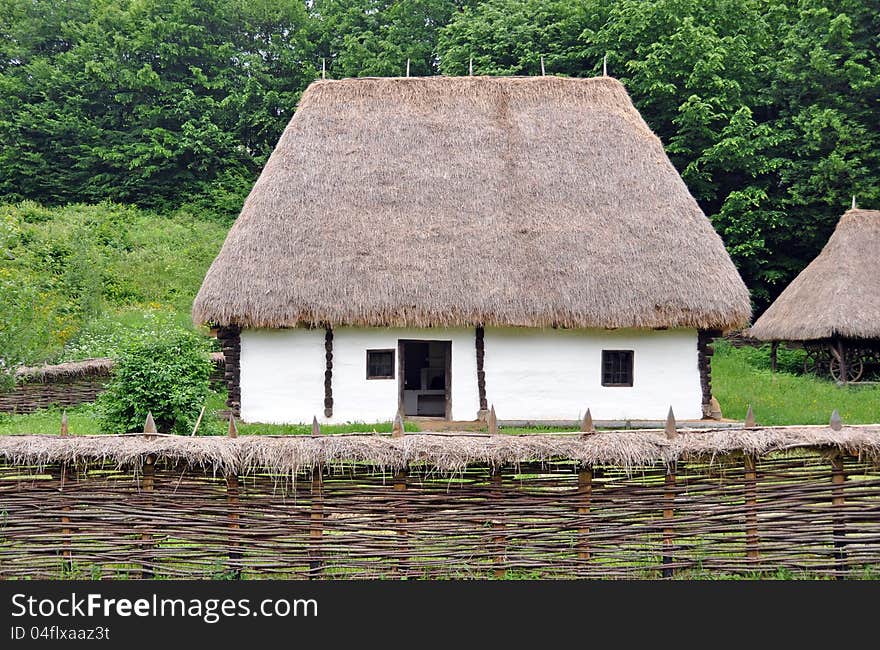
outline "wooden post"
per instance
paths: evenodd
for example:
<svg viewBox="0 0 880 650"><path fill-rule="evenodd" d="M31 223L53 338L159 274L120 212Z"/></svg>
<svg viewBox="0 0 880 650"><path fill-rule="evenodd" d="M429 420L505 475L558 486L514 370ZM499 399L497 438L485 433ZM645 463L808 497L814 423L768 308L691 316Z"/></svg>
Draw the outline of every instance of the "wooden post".
<svg viewBox="0 0 880 650"><path fill-rule="evenodd" d="M775 373L777 370L777 363L778 341L773 341L771 344L770 358L771 372Z"/></svg>
<svg viewBox="0 0 880 650"><path fill-rule="evenodd" d="M749 404L747 410L744 422L744 429L752 429L756 427L756 422L753 410L751 404Z"/></svg>
<svg viewBox="0 0 880 650"><path fill-rule="evenodd" d="M662 563L664 566L662 573L663 578L670 578L674 576L674 568L670 566L674 561L673 551L674 539L674 505L676 493L676 469L675 465L671 465L668 469L665 479L664 506L663 513L664 524L663 533L663 549Z"/></svg>
<svg viewBox="0 0 880 650"><path fill-rule="evenodd" d="M495 553L493 560L495 567L493 574L496 579L504 579L506 576L505 559L506 543L506 538L504 534L505 526L503 521L493 520L492 527L495 532L492 541L492 545ZM497 468L493 467L490 476L490 499L496 499L503 498L502 475L500 467Z"/></svg>
<svg viewBox="0 0 880 650"><path fill-rule="evenodd" d="M408 472L404 469L395 474L393 487L395 494L395 508L398 512L395 518L395 523L398 531L399 541L399 554L396 567L394 573L400 572L405 577L408 573L408 566L407 557L408 553L407 534L408 517L399 511L405 512L406 504L406 496Z"/></svg>
<svg viewBox="0 0 880 650"><path fill-rule="evenodd" d="M239 507L240 485L238 473L232 473L226 476L227 499L229 526L229 550L228 555L230 576L234 579L241 579L241 560L243 555L239 535L240 526L239 519ZM230 414L227 436L233 440L238 437L238 432L234 414Z"/></svg>
<svg viewBox="0 0 880 650"><path fill-rule="evenodd" d="M838 338L836 343L837 347L837 351L839 358L841 382L845 385L847 384L847 377L848 371L845 354L845 348L842 339Z"/></svg>
<svg viewBox="0 0 880 650"><path fill-rule="evenodd" d="M677 431L677 425L673 411L672 407L670 406L667 417L665 425L665 431L666 437L670 440L674 439L678 436Z"/></svg>
<svg viewBox="0 0 880 650"><path fill-rule="evenodd" d="M311 484L311 505L310 522L309 579L315 579L319 577L322 570L322 563L321 542L323 534L323 466L319 463L313 466ZM313 416L312 428L311 433L313 437L321 435L321 430L317 418Z"/></svg>
<svg viewBox="0 0 880 650"><path fill-rule="evenodd" d="M402 418L400 412L398 412L395 417L393 421L392 430L392 438L400 438L404 437L405 433L405 429Z"/></svg>
<svg viewBox="0 0 880 650"><path fill-rule="evenodd" d="M744 489L746 528L746 555L748 560L755 561L759 559L759 544L757 514L757 486L756 457L747 453L744 457L745 470L744 475Z"/></svg>
<svg viewBox="0 0 880 650"><path fill-rule="evenodd" d="M319 578L322 570L321 544L323 532L323 467L318 464L313 468L311 486L310 544L309 579Z"/></svg>
<svg viewBox="0 0 880 650"><path fill-rule="evenodd" d="M590 513L592 490L592 483L594 472L593 468L582 468L578 473L578 507L577 512L580 517L587 518ZM590 529L588 523L582 523L578 531L578 559L585 561L589 561L591 556L589 539Z"/></svg>
<svg viewBox="0 0 880 650"><path fill-rule="evenodd" d="M846 477L844 467L843 457L841 453L837 453L831 458L832 472L833 538L834 542L836 566L836 580L845 579L849 571L846 548L846 530L845 515L842 511L845 504L845 487Z"/></svg>
<svg viewBox="0 0 880 650"><path fill-rule="evenodd" d="M73 480L73 476L70 474L67 463L62 463L59 478L63 504L61 522L62 526L63 544L63 570L69 573L73 570L71 543L72 531L70 527L70 523L68 499L63 495L66 485L69 481ZM63 410L60 428L60 436L63 438L69 437L67 410Z"/></svg>
<svg viewBox="0 0 880 650"><path fill-rule="evenodd" d="M155 455L147 453L142 469L142 492L144 496L145 506L149 511L152 507L152 495L154 488ZM151 412L148 412L143 431L146 440L153 440L157 431L154 419ZM151 558L142 561L141 577L145 579L153 578L155 574L153 563L155 559ZM148 555L147 550L153 547L153 535L149 532L142 532L141 539L144 556Z"/></svg>
<svg viewBox="0 0 880 650"><path fill-rule="evenodd" d="M149 454L145 458L142 470L142 492L144 496L145 504L149 510L152 506L152 495L154 488L155 455ZM153 558L142 560L142 566L141 577L145 579L149 579L153 578L155 574L153 564ZM142 532L141 539L145 558L148 554L147 551L152 548L153 541L151 532Z"/></svg>
<svg viewBox="0 0 880 650"><path fill-rule="evenodd" d="M581 423L581 431L585 436L595 433L594 423L592 418L590 409L588 408L585 413Z"/></svg>
<svg viewBox="0 0 880 650"><path fill-rule="evenodd" d="M489 435L497 435L498 433L497 419L494 407L494 403L490 409L490 411L487 419L488 431Z"/></svg>

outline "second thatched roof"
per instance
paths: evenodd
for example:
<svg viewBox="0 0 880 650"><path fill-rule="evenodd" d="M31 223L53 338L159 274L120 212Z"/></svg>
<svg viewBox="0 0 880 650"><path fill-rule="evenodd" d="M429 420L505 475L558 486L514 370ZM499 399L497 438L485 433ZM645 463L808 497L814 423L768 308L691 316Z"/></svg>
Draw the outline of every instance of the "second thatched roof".
<svg viewBox="0 0 880 650"><path fill-rule="evenodd" d="M880 339L880 210L851 209L842 216L834 232L821 252L791 283L750 329L751 336L763 340L797 341L835 338Z"/></svg>
<svg viewBox="0 0 880 650"><path fill-rule="evenodd" d="M721 241L621 85L614 79L438 77L430 78L375 78L317 81L308 88L205 279L193 307L194 321L251 327L286 327L310 322L370 326L460 326L475 325L623 328L682 327L724 329L744 324L750 317L749 295Z"/></svg>

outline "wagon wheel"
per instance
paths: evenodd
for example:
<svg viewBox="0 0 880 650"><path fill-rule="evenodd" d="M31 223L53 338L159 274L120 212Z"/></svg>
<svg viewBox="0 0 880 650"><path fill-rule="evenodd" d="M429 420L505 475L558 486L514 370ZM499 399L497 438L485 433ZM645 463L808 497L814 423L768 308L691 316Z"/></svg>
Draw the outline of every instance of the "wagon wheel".
<svg viewBox="0 0 880 650"><path fill-rule="evenodd" d="M824 351L820 351L815 349L807 349L807 353L803 363L803 373L818 376L824 375L828 370L828 362Z"/></svg>
<svg viewBox="0 0 880 650"><path fill-rule="evenodd" d="M862 376L864 371L864 363L862 358L850 352L845 352L846 362L846 382L858 382ZM840 357L835 351L832 355L829 366L829 371L832 377L836 381L841 381Z"/></svg>

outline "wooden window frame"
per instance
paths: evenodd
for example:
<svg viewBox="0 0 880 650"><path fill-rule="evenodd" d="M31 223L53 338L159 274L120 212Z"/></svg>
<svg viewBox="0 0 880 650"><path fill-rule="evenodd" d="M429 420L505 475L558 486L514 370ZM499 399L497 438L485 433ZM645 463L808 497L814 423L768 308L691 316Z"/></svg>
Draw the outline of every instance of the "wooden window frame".
<svg viewBox="0 0 880 650"><path fill-rule="evenodd" d="M396 350L393 348L385 348L381 349L370 349L366 350L366 362L365 375L367 380L392 380L396 378L395 367L395 356ZM370 355L374 353L389 353L391 356L391 374L386 376L382 375L370 376Z"/></svg>
<svg viewBox="0 0 880 650"><path fill-rule="evenodd" d="M633 387L634 383L634 350L618 349L603 349L601 354L600 375L600 379L602 387ZM607 354L627 354L629 359L628 371L629 383L614 383L605 381L606 377L605 371Z"/></svg>

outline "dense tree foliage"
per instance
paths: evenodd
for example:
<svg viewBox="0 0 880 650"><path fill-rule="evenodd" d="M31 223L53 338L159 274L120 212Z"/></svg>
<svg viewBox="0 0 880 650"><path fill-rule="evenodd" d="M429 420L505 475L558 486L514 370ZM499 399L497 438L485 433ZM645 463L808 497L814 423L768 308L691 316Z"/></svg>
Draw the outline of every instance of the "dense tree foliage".
<svg viewBox="0 0 880 650"><path fill-rule="evenodd" d="M854 193L865 207L880 207L880 13L874 0L291 0L0 0L0 200L33 199L49 205L110 199L165 211L189 204L226 220L234 215L292 113L301 91L320 74L323 59L330 77L403 74L409 58L412 75L466 74L471 58L477 74L539 74L542 55L549 75L591 76L600 73L603 55L608 57L609 73L621 79L726 243L761 308L816 254Z"/></svg>

